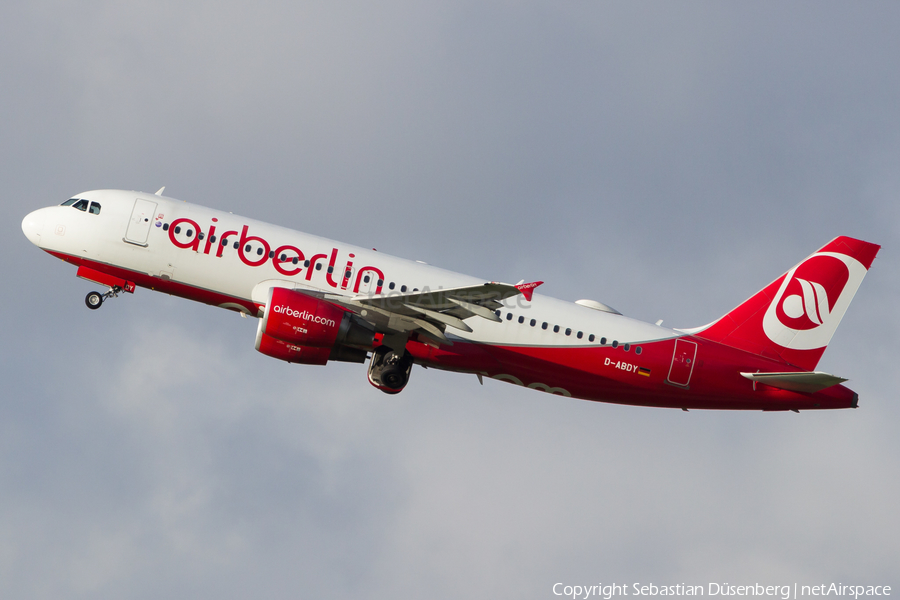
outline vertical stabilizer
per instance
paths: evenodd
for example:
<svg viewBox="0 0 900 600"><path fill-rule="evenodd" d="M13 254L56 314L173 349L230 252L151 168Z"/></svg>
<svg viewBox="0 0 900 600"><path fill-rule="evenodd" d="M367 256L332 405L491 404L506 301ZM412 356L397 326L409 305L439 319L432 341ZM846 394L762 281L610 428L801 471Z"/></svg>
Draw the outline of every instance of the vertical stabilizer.
<svg viewBox="0 0 900 600"><path fill-rule="evenodd" d="M709 326L692 332L696 336L787 363L808 370L814 370L881 246L844 236L836 238L739 306Z"/></svg>

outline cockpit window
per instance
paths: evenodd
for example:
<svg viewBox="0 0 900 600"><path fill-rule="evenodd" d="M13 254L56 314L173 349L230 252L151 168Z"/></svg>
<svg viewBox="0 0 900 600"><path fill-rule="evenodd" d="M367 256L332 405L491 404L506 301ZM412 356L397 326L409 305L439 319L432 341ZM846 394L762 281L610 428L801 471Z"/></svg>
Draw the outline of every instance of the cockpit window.
<svg viewBox="0 0 900 600"><path fill-rule="evenodd" d="M89 212L92 214L98 215L100 214L101 206L99 203L95 202L91 202L90 205Z"/></svg>
<svg viewBox="0 0 900 600"><path fill-rule="evenodd" d="M89 204L88 200L83 199L79 199L72 207L81 211L86 211L88 208Z"/></svg>
<svg viewBox="0 0 900 600"><path fill-rule="evenodd" d="M61 204L61 206L70 206L79 200L77 198L73 198L71 199L70 199Z"/></svg>

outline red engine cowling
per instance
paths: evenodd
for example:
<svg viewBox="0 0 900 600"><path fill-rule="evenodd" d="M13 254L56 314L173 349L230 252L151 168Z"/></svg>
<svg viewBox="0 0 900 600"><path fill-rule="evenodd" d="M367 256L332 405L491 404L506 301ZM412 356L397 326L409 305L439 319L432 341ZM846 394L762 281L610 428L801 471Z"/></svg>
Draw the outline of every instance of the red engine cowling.
<svg viewBox="0 0 900 600"><path fill-rule="evenodd" d="M324 365L329 360L340 360L354 362L365 362L367 350L371 349L374 343L374 328L367 322L333 304L298 291L276 287L271 289L264 314L259 323L255 349L266 355L293 363Z"/></svg>
<svg viewBox="0 0 900 600"><path fill-rule="evenodd" d="M256 349L265 355L292 363L323 365L327 364L332 348L320 348L309 346L301 346L282 341L266 334L262 334L257 340Z"/></svg>

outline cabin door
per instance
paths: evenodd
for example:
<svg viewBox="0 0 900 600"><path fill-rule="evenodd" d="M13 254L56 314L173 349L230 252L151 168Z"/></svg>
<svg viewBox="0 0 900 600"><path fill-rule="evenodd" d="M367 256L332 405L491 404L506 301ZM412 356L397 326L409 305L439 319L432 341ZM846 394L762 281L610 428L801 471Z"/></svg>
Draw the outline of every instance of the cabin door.
<svg viewBox="0 0 900 600"><path fill-rule="evenodd" d="M157 203L139 198L135 200L132 214L128 224L125 236L124 241L141 246L147 246L147 241Z"/></svg>

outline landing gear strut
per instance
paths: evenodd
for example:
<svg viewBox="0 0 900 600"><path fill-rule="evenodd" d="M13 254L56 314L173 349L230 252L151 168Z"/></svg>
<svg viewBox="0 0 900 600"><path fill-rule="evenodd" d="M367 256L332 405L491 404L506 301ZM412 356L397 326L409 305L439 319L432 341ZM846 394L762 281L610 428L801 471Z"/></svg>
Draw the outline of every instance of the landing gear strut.
<svg viewBox="0 0 900 600"><path fill-rule="evenodd" d="M85 303L88 308L94 310L98 309L102 305L103 301L111 297L118 297L118 294L123 291L118 285L110 288L108 292L102 294L96 291L89 292L85 298Z"/></svg>
<svg viewBox="0 0 900 600"><path fill-rule="evenodd" d="M368 372L368 377L371 384L386 393L393 394L399 393L407 385L413 363L412 356L404 349L398 352L384 346L380 346L374 350Z"/></svg>

